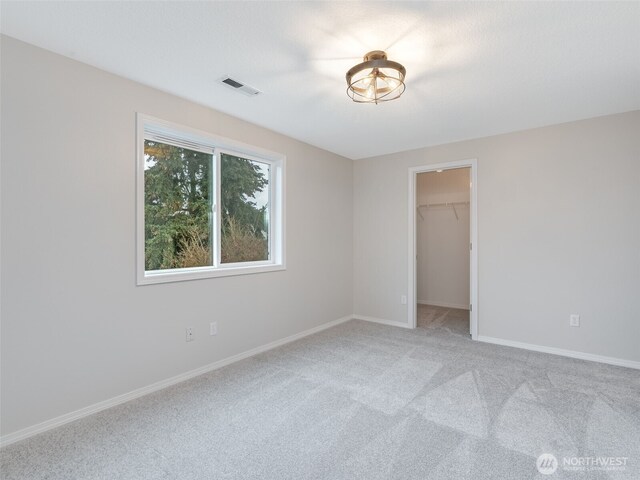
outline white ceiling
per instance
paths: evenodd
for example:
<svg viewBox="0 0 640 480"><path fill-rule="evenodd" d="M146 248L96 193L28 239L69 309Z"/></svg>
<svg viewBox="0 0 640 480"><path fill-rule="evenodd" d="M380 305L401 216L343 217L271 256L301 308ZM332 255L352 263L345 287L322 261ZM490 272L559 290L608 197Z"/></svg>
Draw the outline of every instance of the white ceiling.
<svg viewBox="0 0 640 480"><path fill-rule="evenodd" d="M640 108L640 2L613 3L563 2L497 2L489 3L423 2L28 2L2 2L0 8L2 33L211 107L347 157L355 159ZM347 96L344 74L369 50L386 49L390 58L405 65L407 90L399 100L379 105L354 104ZM244 96L215 81L225 74L252 85L265 93L255 97Z"/></svg>

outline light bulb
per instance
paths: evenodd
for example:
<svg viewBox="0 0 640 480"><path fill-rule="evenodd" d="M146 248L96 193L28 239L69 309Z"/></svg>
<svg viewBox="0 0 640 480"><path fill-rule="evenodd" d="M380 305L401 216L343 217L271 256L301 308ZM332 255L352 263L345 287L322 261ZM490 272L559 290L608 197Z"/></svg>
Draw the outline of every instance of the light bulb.
<svg viewBox="0 0 640 480"><path fill-rule="evenodd" d="M369 98L375 98L375 90L374 85L372 82L368 87L367 89L366 96Z"/></svg>
<svg viewBox="0 0 640 480"><path fill-rule="evenodd" d="M387 77L387 84L389 88L389 89L394 90L398 87L399 83L396 79L390 78Z"/></svg>

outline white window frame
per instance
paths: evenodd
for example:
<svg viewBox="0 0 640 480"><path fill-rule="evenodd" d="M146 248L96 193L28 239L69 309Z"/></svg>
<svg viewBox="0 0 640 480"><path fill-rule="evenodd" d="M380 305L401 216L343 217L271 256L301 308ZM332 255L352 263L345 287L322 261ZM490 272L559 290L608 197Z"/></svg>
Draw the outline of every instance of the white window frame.
<svg viewBox="0 0 640 480"><path fill-rule="evenodd" d="M286 156L273 152L185 126L163 120L138 112L136 118L137 127L136 208L136 257L137 285L143 285L268 272L285 270L285 170ZM164 142L181 146L213 155L214 170L212 208L213 241L213 265L209 266L147 271L145 267L145 200L144 169L145 165L144 140L151 137ZM220 219L219 205L220 197L220 167L222 154L232 155L270 165L269 192L269 249L268 260L260 261L221 264Z"/></svg>

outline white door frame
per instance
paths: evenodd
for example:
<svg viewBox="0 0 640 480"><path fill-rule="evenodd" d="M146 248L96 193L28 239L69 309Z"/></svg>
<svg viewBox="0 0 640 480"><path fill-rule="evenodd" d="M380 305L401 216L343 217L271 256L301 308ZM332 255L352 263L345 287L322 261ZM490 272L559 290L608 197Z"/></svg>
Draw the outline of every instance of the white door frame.
<svg viewBox="0 0 640 480"><path fill-rule="evenodd" d="M416 243L416 225L417 191L416 185L418 173L430 172L434 171L470 167L471 171L470 205L470 327L472 339L476 340L478 335L478 251L477 218L477 158L443 163L418 166L409 168L409 187L408 210L409 215L408 256L408 323L411 329L417 327L417 290Z"/></svg>

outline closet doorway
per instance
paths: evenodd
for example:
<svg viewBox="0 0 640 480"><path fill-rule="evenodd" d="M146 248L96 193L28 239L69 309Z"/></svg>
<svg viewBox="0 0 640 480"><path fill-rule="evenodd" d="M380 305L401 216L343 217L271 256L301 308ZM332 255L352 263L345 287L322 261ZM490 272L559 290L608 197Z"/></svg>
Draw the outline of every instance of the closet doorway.
<svg viewBox="0 0 640 480"><path fill-rule="evenodd" d="M476 160L410 168L410 195L409 296L409 325L414 328L418 327L433 328L444 327L454 333L462 335L470 334L474 340L477 336L477 255Z"/></svg>

